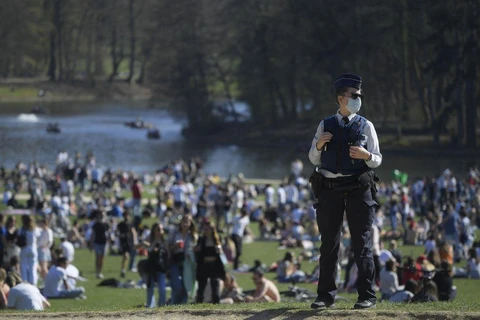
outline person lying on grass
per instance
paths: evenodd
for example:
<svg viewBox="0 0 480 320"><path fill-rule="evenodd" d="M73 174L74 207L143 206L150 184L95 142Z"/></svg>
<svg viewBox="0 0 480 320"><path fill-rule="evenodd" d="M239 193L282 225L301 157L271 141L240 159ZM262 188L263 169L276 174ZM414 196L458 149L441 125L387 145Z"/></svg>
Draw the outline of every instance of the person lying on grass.
<svg viewBox="0 0 480 320"><path fill-rule="evenodd" d="M280 294L278 289L275 284L271 281L265 278L263 272L260 270L255 270L252 279L256 286L255 292L253 296L245 296L245 302L251 303L260 302L280 302Z"/></svg>

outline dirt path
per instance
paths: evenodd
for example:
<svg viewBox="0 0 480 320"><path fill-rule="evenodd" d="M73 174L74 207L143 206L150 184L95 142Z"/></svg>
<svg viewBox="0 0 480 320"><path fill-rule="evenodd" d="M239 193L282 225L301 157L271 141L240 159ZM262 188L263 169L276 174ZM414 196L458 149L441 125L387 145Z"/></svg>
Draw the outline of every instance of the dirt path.
<svg viewBox="0 0 480 320"><path fill-rule="evenodd" d="M435 320L465 319L469 320L480 319L480 312L473 313L455 312L432 312L414 313L387 311L370 311L336 310L319 312L296 310L273 309L269 310L178 310L144 311L106 312L87 312L37 313L8 313L0 315L0 319L20 319L85 320L121 319L138 320L162 319L177 320L191 319L194 320L213 320L217 319L228 320L237 320L241 319L250 320L293 320L316 319L350 320L366 318L370 320L383 320L400 319L405 320L409 319L422 320L432 319Z"/></svg>

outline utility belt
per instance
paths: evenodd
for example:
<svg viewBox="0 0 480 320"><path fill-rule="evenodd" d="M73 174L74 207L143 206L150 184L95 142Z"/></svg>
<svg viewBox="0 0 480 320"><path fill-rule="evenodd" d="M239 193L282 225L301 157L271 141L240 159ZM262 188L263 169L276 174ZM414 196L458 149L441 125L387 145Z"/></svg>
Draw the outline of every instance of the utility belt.
<svg viewBox="0 0 480 320"><path fill-rule="evenodd" d="M376 196L377 190L375 182L379 181L378 177L371 169L361 174L344 177L332 178L326 178L320 173L314 170L309 180L310 181L315 198L318 198L321 189L330 189L334 190L338 192L349 192L360 188L364 188L369 187L372 191L372 196Z"/></svg>

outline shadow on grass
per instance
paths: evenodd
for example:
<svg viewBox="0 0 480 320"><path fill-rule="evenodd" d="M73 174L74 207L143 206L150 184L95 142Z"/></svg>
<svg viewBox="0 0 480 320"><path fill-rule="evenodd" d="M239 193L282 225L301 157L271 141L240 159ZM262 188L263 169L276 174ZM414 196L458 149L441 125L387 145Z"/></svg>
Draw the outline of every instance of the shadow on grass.
<svg viewBox="0 0 480 320"><path fill-rule="evenodd" d="M292 320L303 320L326 316L333 314L326 310L322 311L306 310L300 310L296 308L281 308L279 309L269 309L261 311L253 315L249 316L247 315L249 311L244 310L239 313L241 314L245 314L245 320L269 320L273 319Z"/></svg>
<svg viewBox="0 0 480 320"><path fill-rule="evenodd" d="M276 309L264 310L257 313L247 318L244 319L246 320L270 320L275 318L289 311L293 309L289 308L282 308L280 309Z"/></svg>

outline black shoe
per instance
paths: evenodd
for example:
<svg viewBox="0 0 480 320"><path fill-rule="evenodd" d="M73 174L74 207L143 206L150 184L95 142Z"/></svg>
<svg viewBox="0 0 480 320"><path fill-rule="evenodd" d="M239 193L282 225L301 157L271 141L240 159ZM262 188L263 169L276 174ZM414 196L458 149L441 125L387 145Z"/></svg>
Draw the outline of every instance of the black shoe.
<svg viewBox="0 0 480 320"><path fill-rule="evenodd" d="M120 276L121 278L125 278L126 274L125 271L122 270Z"/></svg>
<svg viewBox="0 0 480 320"><path fill-rule="evenodd" d="M335 307L335 304L333 303L327 303L322 300L319 298L317 298L311 305L311 307L312 309L323 310L327 308L331 308Z"/></svg>
<svg viewBox="0 0 480 320"><path fill-rule="evenodd" d="M376 303L369 300L365 300L361 301L357 301L354 306L354 309L365 309L376 308Z"/></svg>

